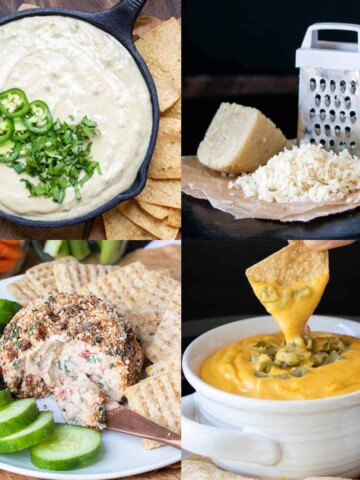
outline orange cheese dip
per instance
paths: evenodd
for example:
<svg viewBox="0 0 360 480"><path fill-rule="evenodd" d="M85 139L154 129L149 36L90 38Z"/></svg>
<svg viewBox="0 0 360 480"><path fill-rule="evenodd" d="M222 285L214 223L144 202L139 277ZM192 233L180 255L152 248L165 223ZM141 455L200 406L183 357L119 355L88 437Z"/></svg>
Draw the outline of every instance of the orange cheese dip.
<svg viewBox="0 0 360 480"><path fill-rule="evenodd" d="M310 365L310 357L306 359L296 368L301 371L305 367L309 370L301 377L291 376L287 378L280 378L291 373L291 369L287 371L278 367L272 367L273 371L267 376L257 377L257 364L251 361L252 356L258 355L257 349L253 347L259 342L271 343L279 347L283 341L283 336L280 332L275 334L262 334L244 339L222 349L207 359L203 364L200 371L200 377L207 383L219 389L232 393L255 398L283 400L299 400L321 398L344 394L360 389L360 340L352 337L342 336L336 336L349 344L349 350L341 354L343 358L331 363L322 366L314 367ZM311 335L320 346L329 338L334 338L334 334L320 333L315 333Z"/></svg>
<svg viewBox="0 0 360 480"><path fill-rule="evenodd" d="M299 400L321 398L344 394L360 389L360 339L327 333L314 333L307 336L306 323L319 302L328 281L329 274L322 274L309 281L291 283L290 285L281 285L275 281L264 283L249 280L256 296L279 325L281 332L274 334L262 334L241 340L220 350L207 359L201 367L200 376L205 382L219 389L232 393L255 398L283 400Z"/></svg>

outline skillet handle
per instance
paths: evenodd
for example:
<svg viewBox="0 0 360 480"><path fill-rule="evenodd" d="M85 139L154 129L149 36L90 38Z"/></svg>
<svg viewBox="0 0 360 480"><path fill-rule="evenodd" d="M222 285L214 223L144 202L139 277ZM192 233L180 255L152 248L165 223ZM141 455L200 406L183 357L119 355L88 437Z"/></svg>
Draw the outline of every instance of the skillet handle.
<svg viewBox="0 0 360 480"><path fill-rule="evenodd" d="M122 0L110 9L95 13L95 17L105 26L107 25L113 29L128 35L131 36L136 19L147 0Z"/></svg>

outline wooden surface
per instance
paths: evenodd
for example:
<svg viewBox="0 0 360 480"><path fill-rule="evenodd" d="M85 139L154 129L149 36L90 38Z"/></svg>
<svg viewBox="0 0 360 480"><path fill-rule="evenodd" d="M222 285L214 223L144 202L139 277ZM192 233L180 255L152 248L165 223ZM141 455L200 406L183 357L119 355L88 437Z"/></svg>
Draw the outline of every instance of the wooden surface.
<svg viewBox="0 0 360 480"><path fill-rule="evenodd" d="M158 249L152 249L146 250L140 249L133 251L124 257L118 264L122 266L138 260L144 263L150 269L168 269L173 277L179 279L181 274L181 247L177 245L171 245ZM175 464L163 469L136 476L128 477L122 480L154 480L180 480L181 477L180 464ZM34 480L34 477L30 477L11 473L0 470L0 480ZM24 273L25 268L29 268L40 262L40 260L35 251L31 250L25 263L24 268L21 273Z"/></svg>
<svg viewBox="0 0 360 480"><path fill-rule="evenodd" d="M76 225L71 227L51 229L30 228L19 226L0 218L0 238L5 239L36 239L40 240L49 239L105 239L105 234L102 219L100 218L93 221ZM62 7L85 11L97 11L114 6L120 0L13 0L0 0L0 17L15 11L26 4L30 4L40 7ZM150 15L164 20L174 16L178 18L181 16L181 0L148 0L141 12L140 15Z"/></svg>

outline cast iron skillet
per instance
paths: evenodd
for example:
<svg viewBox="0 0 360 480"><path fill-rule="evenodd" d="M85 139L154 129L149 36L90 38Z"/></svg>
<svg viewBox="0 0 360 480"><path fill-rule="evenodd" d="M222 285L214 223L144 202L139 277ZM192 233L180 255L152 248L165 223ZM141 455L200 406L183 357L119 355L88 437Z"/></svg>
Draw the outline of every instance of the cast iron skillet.
<svg viewBox="0 0 360 480"><path fill-rule="evenodd" d="M159 120L159 108L156 90L154 82L144 61L136 49L132 39L132 33L135 21L146 0L122 0L111 9L93 13L75 11L67 9L55 8L49 8L33 9L15 13L0 19L0 26L24 18L36 16L49 16L54 15L71 17L88 22L111 35L123 45L133 57L145 81L149 91L152 105L152 132L149 146L136 178L132 186L105 204L83 215L69 219L57 221L45 221L29 219L7 213L0 210L0 217L28 227L61 227L87 221L99 215L112 208L122 201L130 199L138 195L145 186L149 164L154 150L157 136Z"/></svg>

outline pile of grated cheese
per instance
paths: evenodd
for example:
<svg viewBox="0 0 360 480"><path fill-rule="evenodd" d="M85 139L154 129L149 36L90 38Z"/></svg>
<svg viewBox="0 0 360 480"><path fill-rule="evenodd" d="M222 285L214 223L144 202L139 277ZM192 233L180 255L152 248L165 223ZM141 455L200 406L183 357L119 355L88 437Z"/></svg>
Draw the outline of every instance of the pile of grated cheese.
<svg viewBox="0 0 360 480"><path fill-rule="evenodd" d="M242 189L245 197L256 197L261 200L281 203L305 201L326 202L342 200L349 194L360 190L360 159L352 156L347 150L343 150L339 155L326 151L323 147L310 144L306 144L299 147L293 147L290 151L286 149L271 158L266 165L260 167L254 172L250 174L244 174L229 183L229 188Z"/></svg>

